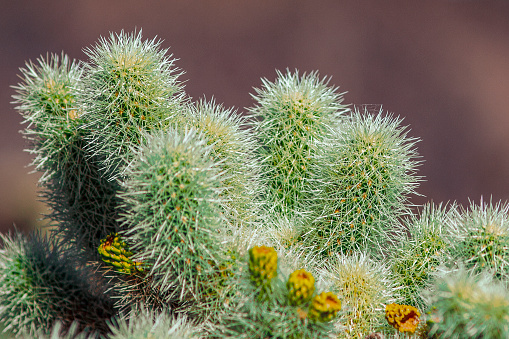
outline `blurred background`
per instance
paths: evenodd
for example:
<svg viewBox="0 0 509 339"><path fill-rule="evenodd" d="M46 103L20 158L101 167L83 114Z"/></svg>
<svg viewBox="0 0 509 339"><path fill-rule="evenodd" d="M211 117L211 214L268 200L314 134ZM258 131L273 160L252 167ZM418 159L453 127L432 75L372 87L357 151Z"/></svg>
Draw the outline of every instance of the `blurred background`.
<svg viewBox="0 0 509 339"><path fill-rule="evenodd" d="M410 129L409 136L422 138L418 150L424 161L418 173L426 178L417 191L424 196L411 197L413 203L456 201L466 206L470 201L479 202L480 198L506 201L509 197L509 1L433 1L390 0L322 1L300 1L294 0L258 1L148 1L114 0L60 1L1 0L0 23L0 231L16 228L26 230L45 224L39 218L47 209L38 199L36 184L39 174L29 174L31 156L22 150L27 146L19 131L21 119L11 103L20 68L29 60L35 61L41 54L66 52L71 58L86 60L83 48L95 44L99 37L126 30L142 29L144 38L160 37L178 60L177 66L185 71L186 92L194 98L213 97L227 107L236 107L240 113L253 104L250 93L261 84L261 76L274 81L276 70L297 69L303 72L318 70L321 76L332 76L331 83L347 93L344 101L353 105L383 105L383 109L402 117Z"/></svg>

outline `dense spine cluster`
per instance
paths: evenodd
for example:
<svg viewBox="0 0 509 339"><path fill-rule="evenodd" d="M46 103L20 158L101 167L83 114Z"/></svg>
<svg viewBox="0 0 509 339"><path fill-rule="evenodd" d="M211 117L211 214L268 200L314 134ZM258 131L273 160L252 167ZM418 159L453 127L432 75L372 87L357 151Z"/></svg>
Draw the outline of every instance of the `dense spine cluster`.
<svg viewBox="0 0 509 339"><path fill-rule="evenodd" d="M118 214L116 208L118 200L115 196L119 184L107 180L101 175L97 159L85 150L87 144L86 140L90 131L82 126L88 121L83 116L83 110L77 103L83 76L83 65L70 59L65 55L38 59L38 64L28 63L26 69L21 69L23 81L15 87L17 93L14 97L18 109L28 125L24 132L25 137L30 141L31 147L29 151L35 155L33 163L36 169L44 173L38 182L43 188L42 195L52 210L49 216L54 222L60 235L67 241L75 243L92 253L98 241L109 233L116 230Z"/></svg>
<svg viewBox="0 0 509 339"><path fill-rule="evenodd" d="M413 194L419 179L416 175L417 155L414 147L416 139L407 137L400 119L389 114L384 115L382 111L376 114L370 114L366 109L362 112L356 109L350 118L334 131L332 136L321 144L315 155L316 160L312 169L316 195L307 201L307 209L313 212L313 221L302 236L310 246L314 246L316 252L328 256L339 251L350 252L359 250L377 252L391 240L389 233L398 234L398 217L409 212L408 197Z"/></svg>
<svg viewBox="0 0 509 339"><path fill-rule="evenodd" d="M262 160L262 174L268 190L265 198L270 211L288 214L305 212L298 207L310 195L308 181L311 175L311 167L313 163L313 155L317 150L316 142L324 139L339 122L346 108L342 103L342 94L337 93L336 88L329 87L326 78L320 80L317 73L303 74L287 71L286 75L278 71L275 83L263 78L263 87L255 90L257 95L253 95L257 105L251 108L250 112L256 120L251 121L261 146L260 153Z"/></svg>
<svg viewBox="0 0 509 339"><path fill-rule="evenodd" d="M127 170L128 179L125 183L125 192L121 196L128 212L123 217L124 236L127 242L133 244L134 260L143 262L149 266L149 275L153 277L152 286L163 292L172 291L180 301L204 301L209 288L215 285L219 277L216 273L226 255L221 248L220 234L226 230L222 225L220 197L223 172L219 172L219 165L209 156L212 147L206 144L205 137L194 129L183 131L171 129L166 132L160 132L147 139L147 144L140 148L137 159Z"/></svg>
<svg viewBox="0 0 509 339"><path fill-rule="evenodd" d="M448 245L450 261L459 262L463 264L468 268L476 272L487 271L500 278L507 279L509 276L509 217L508 213L509 209L509 205L500 203L495 204L492 202L488 203L481 201L479 205L471 203L469 210L462 209L454 220L450 228L450 232Z"/></svg>
<svg viewBox="0 0 509 339"><path fill-rule="evenodd" d="M107 333L107 322L114 314L113 303L106 292L107 285L105 279L93 273L83 260L74 253L61 245L58 241L36 233L27 238L19 232L12 236L1 236L3 249L0 253L0 283L2 287L0 318L6 329L16 334L34 334L41 328L50 328L55 321L59 320L69 327L73 321L78 321L81 331Z"/></svg>
<svg viewBox="0 0 509 339"><path fill-rule="evenodd" d="M509 336L509 292L504 284L497 281L487 274L471 274L462 269L458 271L449 273L436 280L436 292L429 295L431 307L428 334L451 338L460 338L464 337L475 338L481 337L488 338L505 338Z"/></svg>
<svg viewBox="0 0 509 339"><path fill-rule="evenodd" d="M407 219L406 225L409 233L392 250L390 254L391 271L395 279L402 287L400 292L404 298L403 303L416 306L422 311L425 307L425 303L420 294L425 288L429 288L433 281L433 276L438 270L440 266L446 264L446 254L448 250L448 239L447 235L448 228L457 214L457 208L453 205L448 207L444 205L426 204L421 210L419 215L413 215Z"/></svg>
<svg viewBox="0 0 509 339"><path fill-rule="evenodd" d="M183 97L182 86L178 81L179 71L173 66L174 60L164 49L160 49L161 41L141 39L141 32L128 34L123 32L119 34L111 34L109 39L103 38L94 46L85 50L90 59L86 66L86 72L79 97L84 115L88 122L87 126L91 131L88 146L89 151L101 159L106 176L110 178L118 177L132 157L131 147L143 144L149 131L163 129L168 126L170 117L178 113L178 109Z"/></svg>

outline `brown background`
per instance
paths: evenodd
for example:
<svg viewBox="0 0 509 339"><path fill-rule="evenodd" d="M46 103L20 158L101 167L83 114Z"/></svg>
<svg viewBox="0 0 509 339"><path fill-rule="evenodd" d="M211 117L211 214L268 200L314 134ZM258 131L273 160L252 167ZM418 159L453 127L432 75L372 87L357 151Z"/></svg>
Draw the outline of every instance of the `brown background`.
<svg viewBox="0 0 509 339"><path fill-rule="evenodd" d="M404 117L411 130L410 135L422 138L417 148L425 161L418 173L426 177L418 191L427 197L414 197L414 203L455 200L466 205L470 199L478 202L481 196L505 201L509 196L509 1L412 1L408 0L306 1L279 0L265 1L142 1L120 0L54 1L1 1L0 12L0 222L0 231L16 226L25 230L43 222L35 221L46 206L37 201L36 186L38 174L27 174L30 155L23 151L24 141L19 133L21 119L10 103L13 91L10 87L18 82L17 74L26 60L34 60L41 54L64 51L73 58L85 59L82 49L95 43L100 35L106 36L112 31L143 29L144 38L160 37L178 60L177 65L185 71L186 91L195 98L213 96L228 107L235 106L241 112L253 103L249 94L260 85L260 77L275 78L275 69L318 70L322 76L332 76L331 83L346 91L345 102L355 104L383 104L384 109Z"/></svg>

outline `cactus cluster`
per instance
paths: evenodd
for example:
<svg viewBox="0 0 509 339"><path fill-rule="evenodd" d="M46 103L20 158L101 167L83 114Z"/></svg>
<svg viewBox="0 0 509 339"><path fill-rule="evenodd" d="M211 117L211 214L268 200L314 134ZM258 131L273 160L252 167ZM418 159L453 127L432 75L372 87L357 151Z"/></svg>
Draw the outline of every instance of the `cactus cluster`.
<svg viewBox="0 0 509 339"><path fill-rule="evenodd" d="M50 208L48 235L18 233L0 236L0 326L13 336L31 338L375 338L399 336L508 338L509 300L508 294L509 204L500 202L472 204L466 209L456 203L413 206L411 200L422 178L416 174L420 163L416 147L418 138L412 137L400 118L388 112L343 104L344 94L317 73L277 72L274 82L263 78L245 115L212 99L193 100L184 91L176 61L156 38L144 41L141 32L119 32L84 50L88 61L71 61L65 54L43 57L21 69L21 81L15 88L14 101L27 126L23 132L29 144L35 170L43 173L39 182L42 197Z"/></svg>

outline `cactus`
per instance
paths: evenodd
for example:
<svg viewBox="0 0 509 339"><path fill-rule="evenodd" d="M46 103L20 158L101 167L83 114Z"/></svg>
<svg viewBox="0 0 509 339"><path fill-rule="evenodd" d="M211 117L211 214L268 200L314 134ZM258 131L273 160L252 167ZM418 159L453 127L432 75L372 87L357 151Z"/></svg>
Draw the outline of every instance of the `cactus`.
<svg viewBox="0 0 509 339"><path fill-rule="evenodd" d="M317 195L308 201L307 209L313 212L313 222L302 232L305 243L315 248L315 252L328 256L336 252L370 251L376 253L391 240L387 233L398 233L397 218L409 212L408 196L415 192L419 179L415 174L418 163L415 159L417 155L414 146L417 140L406 136L404 128L400 126L402 120L391 115L383 115L382 109L377 115L369 114L366 109L362 114L357 108L351 117L335 130L333 136L320 144L319 151L315 153L316 160L311 171L316 174L313 179Z"/></svg>
<svg viewBox="0 0 509 339"><path fill-rule="evenodd" d="M115 314L109 294L105 294L107 286L105 280L95 274L87 268L84 261L72 251L66 249L55 238L51 239L37 233L31 234L28 238L18 233L13 236L1 236L4 250L0 254L0 283L3 287L0 297L0 318L6 330L11 330L16 334L24 334L34 337L40 328L49 328L58 319L62 320L65 327L69 328L74 320L79 322L81 331L86 329L103 332L107 331L107 320Z"/></svg>
<svg viewBox="0 0 509 339"><path fill-rule="evenodd" d="M500 202L496 204L492 202L486 203L481 200L479 206L472 202L469 210L462 209L454 220L450 228L450 235L448 241L448 254L450 262L461 262L468 268L476 272L485 271L489 271L494 275L505 280L509 277L508 253L509 247L509 204Z"/></svg>
<svg viewBox="0 0 509 339"><path fill-rule="evenodd" d="M122 175L124 168L133 158L130 148L144 143L147 131L164 129L168 126L170 117L176 115L183 98L182 85L178 82L179 70L174 67L174 60L164 49L160 49L161 42L155 39L142 41L142 30L138 32L111 34L109 39L103 38L94 46L84 50L91 60L85 66L86 72L78 99L83 110L84 118L88 121L87 126L91 131L87 148L91 153L103 160L103 171L108 178L116 178Z"/></svg>
<svg viewBox="0 0 509 339"><path fill-rule="evenodd" d="M287 286L308 285L314 279L309 272L298 269L292 278L282 272L279 266L276 271L277 254L274 249L264 246L256 246L250 249L246 263L239 262L234 278L231 282L236 284L238 293L234 295L232 301L236 306L226 313L222 314L209 337L214 338L305 338L322 338L331 337L336 333L332 319L336 316L342 303L331 293L323 293L315 300L310 300L313 293L309 293L307 300L297 304L291 304L295 299L289 291ZM260 275L266 277L257 279L259 281L270 282L270 287L260 299L260 287L253 283L253 271L259 277L261 271L266 271ZM305 275L305 284L295 284L298 275Z"/></svg>
<svg viewBox="0 0 509 339"><path fill-rule="evenodd" d="M119 32L86 49L87 62L71 61L65 54L43 57L21 69L21 81L15 88L14 101L27 126L23 132L29 143L35 169L43 173L39 182L44 200L51 208L49 234L1 236L0 265L0 327L17 337L60 338L173 338L177 337L238 338L378 338L385 335L425 336L509 338L508 258L509 240L507 202L471 204L469 211L455 204L426 204L414 215L410 199L419 187L417 141L394 115L355 107L352 111L342 104L343 94L316 73L278 72L275 82L264 80L253 96L255 102L244 117L211 99L194 101L185 94L172 58L157 39L143 40L140 32ZM419 319L427 311L426 323Z"/></svg>
<svg viewBox="0 0 509 339"><path fill-rule="evenodd" d="M162 292L172 292L181 302L186 301L205 302L206 291L216 285L220 276L219 267L226 258L220 246L221 221L220 196L222 188L223 172L219 171L218 164L210 158L211 146L207 145L203 135L194 129L182 131L171 129L166 132L157 133L147 139L147 144L141 147L137 153L136 160L127 170L129 180L125 182L125 192L121 194L127 212L123 217L123 226L125 230L122 235L127 243L132 243L133 260L143 262L150 266L147 274L153 278L152 286Z"/></svg>
<svg viewBox="0 0 509 339"><path fill-rule="evenodd" d="M38 65L27 63L26 68L21 69L23 81L16 86L15 103L19 104L16 108L23 116L28 126L23 132L31 144L30 152L36 156L33 162L36 170L44 172L38 183L44 188L43 196L52 210L49 217L57 226L58 231L65 241L75 243L91 252L96 246L97 241L116 229L118 215L116 210L118 199L114 196L119 188L117 183L108 181L101 176L97 159L84 150L89 131L83 127L85 121L82 109L78 106L77 98L83 75L83 68L79 62L72 61L63 53L61 57L54 55L50 57L38 59Z"/></svg>
<svg viewBox="0 0 509 339"><path fill-rule="evenodd" d="M198 327L189 322L187 318L183 316L177 317L172 316L170 311L166 310L158 312L141 307L129 317L125 318L116 318L110 322L111 334L107 337L111 339L187 339L198 338L197 334L199 333Z"/></svg>
<svg viewBox="0 0 509 339"><path fill-rule="evenodd" d="M328 82L326 78L320 80L316 72L300 76L297 71L293 73L289 71L285 74L278 71L276 82L271 82L266 79L262 79L263 87L255 90L257 95L252 95L257 104L249 110L253 117L261 120L252 120L251 124L255 134L261 144L260 155L263 159L262 165L262 177L267 187L266 199L269 210L286 214L300 213L305 212L298 206L307 196L307 180L310 176L312 156L317 150L315 142L326 138L332 128L337 125L346 109L341 103L343 99L341 94L337 93L336 88L327 87Z"/></svg>
<svg viewBox="0 0 509 339"><path fill-rule="evenodd" d="M208 101L201 99L194 105L189 105L188 110L185 114L177 115L173 120L177 122L181 129L192 127L206 135L207 144L212 146L211 156L220 163L220 167L225 173L225 180L223 184L227 189L222 192L224 214L232 227L253 227L260 217L256 212L262 208L260 197L264 189L260 181L259 159L255 153L258 147L257 142L250 131L242 128L247 125L247 119L231 109L227 109L213 100Z"/></svg>
<svg viewBox="0 0 509 339"><path fill-rule="evenodd" d="M345 312L341 322L345 337L350 338L366 335L377 330L383 329L386 324L384 317L384 305L399 301L401 297L398 292L398 287L391 277L389 267L363 253L355 253L351 255L337 255L319 270L319 275L331 283L330 290L338 295L345 307Z"/></svg>
<svg viewBox="0 0 509 339"><path fill-rule="evenodd" d="M456 214L457 207L453 204L448 209L447 205L428 203L421 210L419 215L412 215L405 223L408 229L409 234L403 238L398 245L390 249L389 259L394 279L402 288L399 293L403 296L403 303L416 306L423 312L426 307L425 302L421 296L421 292L425 289L430 287L434 284L433 277L439 267L447 262L446 256L448 244L448 230Z"/></svg>
<svg viewBox="0 0 509 339"><path fill-rule="evenodd" d="M487 272L476 274L461 267L458 271L448 272L438 279L433 290L429 290L428 296L431 312L428 331L428 335L438 335L449 338L462 338L466 337L473 338L481 337L488 338L505 338L509 336L509 292L504 284L497 281Z"/></svg>
<svg viewBox="0 0 509 339"><path fill-rule="evenodd" d="M385 315L387 322L397 330L402 333L408 332L411 333L415 333L420 321L421 314L415 307L407 305L402 305L394 303L387 305L385 311L386 315Z"/></svg>

